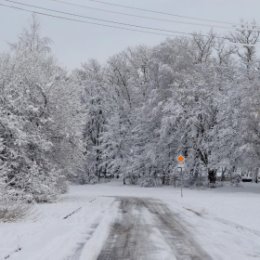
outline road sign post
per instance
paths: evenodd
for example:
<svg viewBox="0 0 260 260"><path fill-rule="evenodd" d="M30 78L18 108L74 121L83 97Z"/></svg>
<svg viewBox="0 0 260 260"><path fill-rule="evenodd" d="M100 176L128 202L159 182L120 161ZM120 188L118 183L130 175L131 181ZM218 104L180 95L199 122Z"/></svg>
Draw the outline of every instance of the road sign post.
<svg viewBox="0 0 260 260"><path fill-rule="evenodd" d="M183 169L185 162L185 157L183 155L179 155L177 158L178 164L178 168L182 169L181 170L180 172L181 176L181 197L183 197Z"/></svg>
<svg viewBox="0 0 260 260"><path fill-rule="evenodd" d="M182 167L177 167L181 169L180 173L181 171L181 197L183 197L183 176Z"/></svg>

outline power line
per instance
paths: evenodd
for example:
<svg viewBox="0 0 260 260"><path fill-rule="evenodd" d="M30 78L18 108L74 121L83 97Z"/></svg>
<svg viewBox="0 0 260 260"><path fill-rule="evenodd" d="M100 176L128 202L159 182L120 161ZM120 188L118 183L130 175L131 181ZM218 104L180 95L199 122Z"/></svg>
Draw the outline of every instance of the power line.
<svg viewBox="0 0 260 260"><path fill-rule="evenodd" d="M218 20L203 18L198 17L181 15L172 13L170 13L163 11L158 11L150 9L143 8L130 6L126 5L113 3L99 0L87 0L85 1L93 2L105 5L110 6L118 7L126 9L136 10L144 12L157 14L175 17L191 20L199 21L207 23L209 22L212 23L216 23L224 25L228 25L234 27L234 28L239 27L242 25L238 23ZM260 29L260 25L255 25L256 28Z"/></svg>
<svg viewBox="0 0 260 260"><path fill-rule="evenodd" d="M143 29L156 30L161 32L148 31L146 30L141 30L124 27L95 22L91 22L89 21L72 18L58 15L54 15L49 13L41 12L20 7L17 6L0 3L0 6L5 7L12 9L29 13L40 14L38 15L46 16L59 19L75 22L100 26L109 28L113 28L123 30L142 33L157 35L171 37L175 35L179 35L192 36L195 34L181 31L173 31L163 30L147 27L140 26L136 25L131 25ZM229 42L229 44L235 45L252 47L253 45L249 44L235 43L230 42L228 38L219 36L213 36L216 38L225 40ZM55 12L66 14L66 12L63 12L46 8L40 7L34 7ZM3 0L3 1L16 3L16 1L7 0ZM103 19L93 18L96 20L105 22L104 21ZM204 37L208 37L210 35L206 35L200 34L200 36ZM34 6L32 5L31 5L19 3L19 4L27 6ZM79 16L79 15L74 14L70 14L70 15ZM169 34L164 33L169 31ZM125 25L129 25L127 24L122 24Z"/></svg>
<svg viewBox="0 0 260 260"><path fill-rule="evenodd" d="M232 25L232 26L237 24L230 22L211 19L202 18L190 16L180 15L166 12L162 11L158 11L150 9L148 9L137 7L130 6L126 5L107 2L99 0L87 0L87 1L99 3L105 5L119 7L126 9L138 10L139 11L157 14L163 15L170 16L187 19L192 20L196 20L204 22L212 22L221 24Z"/></svg>
<svg viewBox="0 0 260 260"><path fill-rule="evenodd" d="M32 10L27 9L11 5L4 4L0 3L0 6L5 7L10 9L14 9L18 11L27 12L27 13L36 14L53 18L69 21L80 23L87 24L95 25L104 27L117 29L135 32L150 34L163 36L167 36L170 37L174 35L154 32L148 31L139 30L123 27L116 26L98 23L81 20L67 17L55 15L50 14Z"/></svg>
<svg viewBox="0 0 260 260"><path fill-rule="evenodd" d="M214 24L196 23L192 22L181 21L163 18L159 18L155 17L147 16L133 14L105 9L81 4L75 3L70 2L61 0L48 0L50 1L64 4L70 6L79 7L84 9L91 10L99 11L107 13L117 14L126 16L131 17L139 18L148 20L159 21L163 22L176 23L188 25L192 25L199 26L224 29L229 29L233 28L231 26L227 26Z"/></svg>
<svg viewBox="0 0 260 260"><path fill-rule="evenodd" d="M180 34L187 35L189 36L194 34L192 33L184 32L180 31L170 30L154 27L144 26L133 24L120 22L112 20L104 19L88 16L81 15L73 13L62 11L57 10L49 8L42 7L37 5L27 4L16 1L10 0L3 0L3 1L12 3L18 5L16 4L32 8L35 8L46 11L51 12L59 13L59 14L72 16L85 19L94 20L100 22L110 23L122 26L133 27L133 28L149 30L165 33L174 34ZM225 37L215 36L217 38L226 39ZM199 34L204 37L208 37L209 36L204 34Z"/></svg>

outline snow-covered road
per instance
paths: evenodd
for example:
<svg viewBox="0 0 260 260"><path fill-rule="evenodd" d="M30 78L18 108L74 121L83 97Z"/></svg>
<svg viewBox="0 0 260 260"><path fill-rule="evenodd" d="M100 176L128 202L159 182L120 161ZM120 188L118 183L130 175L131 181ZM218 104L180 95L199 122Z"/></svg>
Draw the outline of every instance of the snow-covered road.
<svg viewBox="0 0 260 260"><path fill-rule="evenodd" d="M201 259L224 260L253 260L260 259L260 209L259 205L260 185L254 184L246 184L240 188L235 188L228 186L212 190L200 190L184 189L184 197L180 198L180 189L171 187L143 188L136 186L124 186L120 181L106 184L79 186L72 186L69 193L64 195L56 203L37 205L33 207L26 218L15 223L0 223L0 260L8 259L13 260L114 260L119 259L150 260Z"/></svg>
<svg viewBox="0 0 260 260"><path fill-rule="evenodd" d="M135 260L139 259L148 260L168 259L193 260L209 260L211 259L194 240L192 235L184 226L180 218L168 209L168 208L165 204L158 200L135 198L118 198L120 205L120 219L113 223L109 236L105 245L98 258L98 260Z"/></svg>

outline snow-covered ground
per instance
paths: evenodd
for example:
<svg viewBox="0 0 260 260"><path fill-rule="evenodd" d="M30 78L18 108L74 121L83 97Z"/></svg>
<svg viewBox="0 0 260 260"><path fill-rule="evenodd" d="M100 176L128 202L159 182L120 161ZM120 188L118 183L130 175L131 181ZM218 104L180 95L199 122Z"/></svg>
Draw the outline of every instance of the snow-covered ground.
<svg viewBox="0 0 260 260"><path fill-rule="evenodd" d="M200 190L184 189L184 197L180 198L180 189L171 187L145 188L134 186L124 186L119 182L111 182L113 183L83 186L72 186L69 193L65 195L56 203L35 206L30 212L26 219L13 223L0 223L0 259L33 260L54 260L77 259L92 260L96 259L109 234L110 225L119 217L118 203L115 198L124 196L160 199L164 203L183 220L184 224L204 250L215 260L240 260L260 259L260 208L259 204L260 184L245 184L238 188L228 186L209 190ZM63 218L78 209L76 213L65 219Z"/></svg>

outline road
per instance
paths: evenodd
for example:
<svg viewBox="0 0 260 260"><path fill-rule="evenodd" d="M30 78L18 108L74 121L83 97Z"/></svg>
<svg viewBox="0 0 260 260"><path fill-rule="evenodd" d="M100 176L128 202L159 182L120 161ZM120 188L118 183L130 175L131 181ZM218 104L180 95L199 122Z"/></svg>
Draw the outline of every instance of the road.
<svg viewBox="0 0 260 260"><path fill-rule="evenodd" d="M158 200L135 198L118 198L120 207L120 218L112 225L109 237L100 254L97 260L154 260L158 259L163 260L209 260L211 259L198 244L185 227L180 217L169 210L166 205Z"/></svg>

